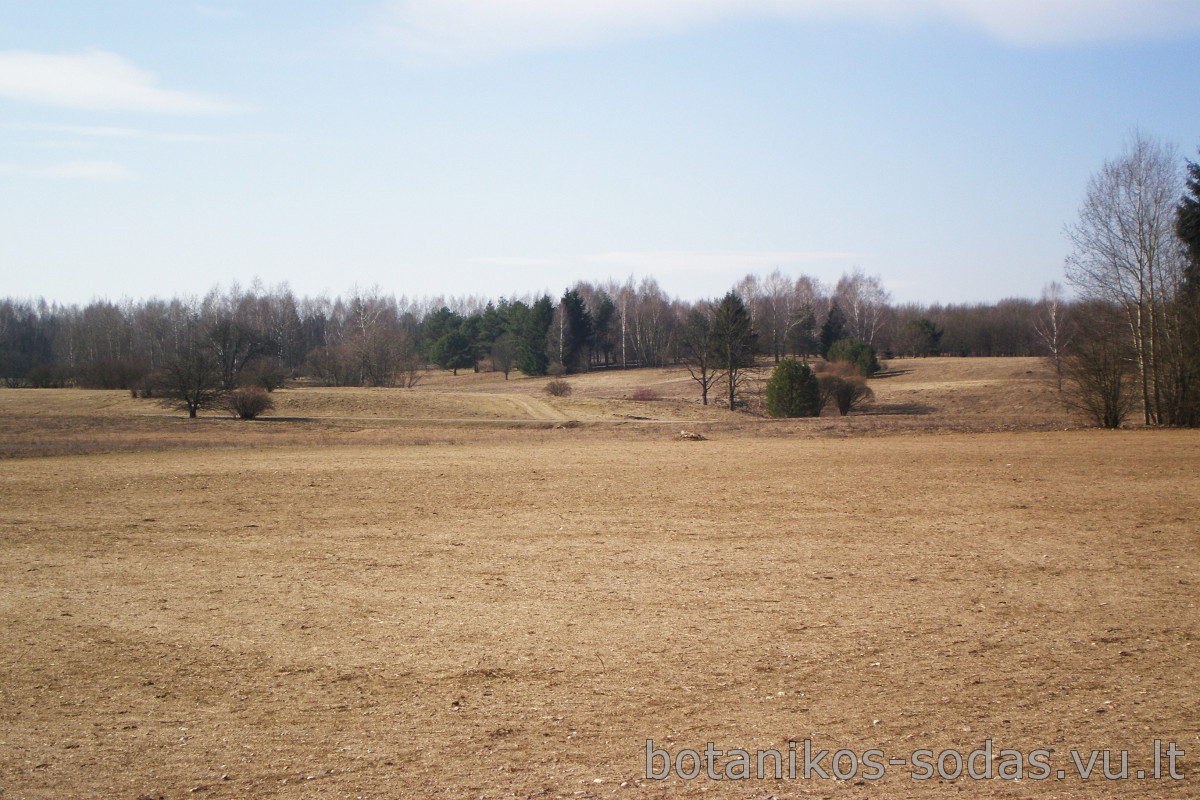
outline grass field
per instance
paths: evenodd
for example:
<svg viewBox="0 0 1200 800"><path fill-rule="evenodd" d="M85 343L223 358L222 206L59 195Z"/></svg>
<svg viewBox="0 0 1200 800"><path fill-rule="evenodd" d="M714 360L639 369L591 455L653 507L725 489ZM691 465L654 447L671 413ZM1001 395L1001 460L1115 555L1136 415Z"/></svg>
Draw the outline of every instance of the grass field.
<svg viewBox="0 0 1200 800"><path fill-rule="evenodd" d="M278 420L180 419L126 393L0 390L0 606L0 798L232 798L789 797L1182 798L1200 796L1200 618L1195 607L1200 576L1200 431L1082 431L1058 409L1042 366L1020 359L894 361L870 414L779 422L698 406L684 374L668 369L576 377L571 398L547 398L539 381L486 375L432 376L414 390L300 389L277 392ZM789 740L905 758L915 750L1044 749L1064 780L912 780L909 767L890 766L882 780L647 780L645 740L665 749L787 749ZM1129 750L1130 781L1080 780L1069 752ZM1154 739L1178 744L1185 780L1132 778L1150 765ZM664 398L639 404L622 399L643 386ZM708 441L677 441L680 428L703 432Z"/></svg>

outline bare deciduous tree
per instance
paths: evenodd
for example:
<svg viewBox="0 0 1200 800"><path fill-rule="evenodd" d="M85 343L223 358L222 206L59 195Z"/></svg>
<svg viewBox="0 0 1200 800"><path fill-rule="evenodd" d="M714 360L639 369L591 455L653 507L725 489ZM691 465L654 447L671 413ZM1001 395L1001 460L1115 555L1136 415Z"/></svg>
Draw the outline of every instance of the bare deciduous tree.
<svg viewBox="0 0 1200 800"><path fill-rule="evenodd" d="M761 282L760 315L760 324L771 356L777 364L786 351L788 330L791 324L795 302L795 283L784 277L777 268Z"/></svg>
<svg viewBox="0 0 1200 800"><path fill-rule="evenodd" d="M1045 348L1056 375L1058 390L1061 394L1063 388L1062 365L1063 348L1070 338L1065 325L1066 303L1063 287L1056 282L1051 282L1044 288L1034 321L1034 330Z"/></svg>
<svg viewBox="0 0 1200 800"><path fill-rule="evenodd" d="M160 389L167 403L187 410L189 418L196 418L198 410L213 404L226 393L223 371L220 359L212 350L209 338L201 329L203 324L198 313L193 313L171 356L164 366L160 380Z"/></svg>
<svg viewBox="0 0 1200 800"><path fill-rule="evenodd" d="M1064 392L1062 396L1066 406L1079 412L1101 427L1118 428L1125 422L1136 401L1136 372L1134 365L1133 347L1124 328L1123 311L1118 305L1101 301L1091 301L1074 316L1074 331L1063 351Z"/></svg>
<svg viewBox="0 0 1200 800"><path fill-rule="evenodd" d="M1135 362L1146 424L1170 424L1173 420L1177 386L1172 374L1179 344L1177 320L1170 310L1182 279L1182 250L1174 230L1175 206L1182 192L1181 161L1175 147L1135 133L1121 157L1109 162L1090 180L1078 221L1065 229L1074 250L1067 259L1067 277L1083 297L1111 303L1123 311Z"/></svg>
<svg viewBox="0 0 1200 800"><path fill-rule="evenodd" d="M709 392L721 375L715 367L717 357L713 350L712 323L713 310L709 302L701 302L691 309L681 328L678 340L679 355L692 377L700 386L702 394L702 405L708 405Z"/></svg>
<svg viewBox="0 0 1200 800"><path fill-rule="evenodd" d="M883 313L890 299L889 293L885 290L880 277L867 277L860 268L855 268L851 273L842 277L836 285L834 297L846 319L847 331L851 337L873 345L884 320Z"/></svg>

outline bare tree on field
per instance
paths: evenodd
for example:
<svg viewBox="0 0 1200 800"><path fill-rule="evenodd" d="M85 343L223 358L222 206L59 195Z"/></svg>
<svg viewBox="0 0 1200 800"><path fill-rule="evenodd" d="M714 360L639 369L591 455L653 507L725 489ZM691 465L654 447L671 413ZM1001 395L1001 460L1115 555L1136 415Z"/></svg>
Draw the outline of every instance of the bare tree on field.
<svg viewBox="0 0 1200 800"><path fill-rule="evenodd" d="M1065 324L1066 303L1063 287L1056 282L1052 282L1044 288L1034 323L1034 330L1047 352L1056 375L1058 391L1061 395L1063 387L1062 364L1063 348L1070 339Z"/></svg>
<svg viewBox="0 0 1200 800"><path fill-rule="evenodd" d="M196 418L198 410L212 405L226 393L223 371L220 360L212 351L210 342L202 335L200 329L202 324L197 313L192 318L178 343L172 356L164 365L158 387L167 402L187 410L189 418Z"/></svg>
<svg viewBox="0 0 1200 800"><path fill-rule="evenodd" d="M713 350L712 321L713 310L710 303L703 301L694 306L689 312L681 328L678 341L679 355L693 379L700 385L703 405L708 405L709 390L716 384L720 377L720 373L715 367L717 357Z"/></svg>
<svg viewBox="0 0 1200 800"><path fill-rule="evenodd" d="M1178 388L1175 371L1180 361L1178 319L1171 311L1182 279L1182 249L1174 231L1175 207L1182 190L1179 157L1176 148L1136 133L1120 158L1108 162L1090 181L1078 221L1065 229L1074 250L1067 260L1067 277L1083 297L1111 303L1122 310L1134 359L1146 424L1172 424L1176 415Z"/></svg>

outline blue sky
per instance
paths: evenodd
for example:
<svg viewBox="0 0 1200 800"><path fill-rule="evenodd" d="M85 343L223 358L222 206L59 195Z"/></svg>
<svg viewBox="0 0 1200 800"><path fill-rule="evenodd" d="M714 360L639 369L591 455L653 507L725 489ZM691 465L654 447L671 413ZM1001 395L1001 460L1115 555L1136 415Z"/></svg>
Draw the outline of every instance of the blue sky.
<svg viewBox="0 0 1200 800"><path fill-rule="evenodd" d="M182 295L256 278L312 295L375 285L398 295L522 294L588 280L654 275L669 293L691 298L720 294L746 272L807 273L828 281L855 267L882 277L898 301L992 301L1008 296L1033 296L1063 273L1063 225L1073 219L1090 175L1120 151L1133 129L1174 142L1194 160L1200 143L1200 3L1159 0L889 0L374 0L370 2L95 2L7 0L0 28L0 295L85 302L91 299Z"/></svg>

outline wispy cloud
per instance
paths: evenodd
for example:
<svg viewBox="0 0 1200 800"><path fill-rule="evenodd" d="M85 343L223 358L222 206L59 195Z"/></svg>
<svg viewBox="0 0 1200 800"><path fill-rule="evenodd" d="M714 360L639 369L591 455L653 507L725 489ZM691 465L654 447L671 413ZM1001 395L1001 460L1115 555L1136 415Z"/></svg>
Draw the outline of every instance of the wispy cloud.
<svg viewBox="0 0 1200 800"><path fill-rule="evenodd" d="M24 51L2 51L0 55L0 96L25 101L62 107L101 111L130 111L153 114L206 115L228 113L236 110L234 106L202 95L158 87L155 76L115 53L95 51L73 54L53 54Z"/></svg>
<svg viewBox="0 0 1200 800"><path fill-rule="evenodd" d="M25 123L0 123L0 129L55 134L71 137L91 139L126 140L143 140L184 143L195 142L211 142L216 141L215 137L200 134L168 133L157 132L125 127L60 125Z"/></svg>
<svg viewBox="0 0 1200 800"><path fill-rule="evenodd" d="M18 176L75 180L116 181L130 180L136 178L136 174L117 162L105 160L81 160L56 164L44 167L28 167L11 164L0 164L0 174Z"/></svg>
<svg viewBox="0 0 1200 800"><path fill-rule="evenodd" d="M1200 32L1200 4L1174 0L570 0L384 0L377 17L379 32L411 52L444 56L474 56L514 51L585 46L674 32L725 20L741 18L778 18L802 21L816 19L852 19L878 22L949 21L982 29L1001 40L1024 44L1187 36Z"/></svg>

